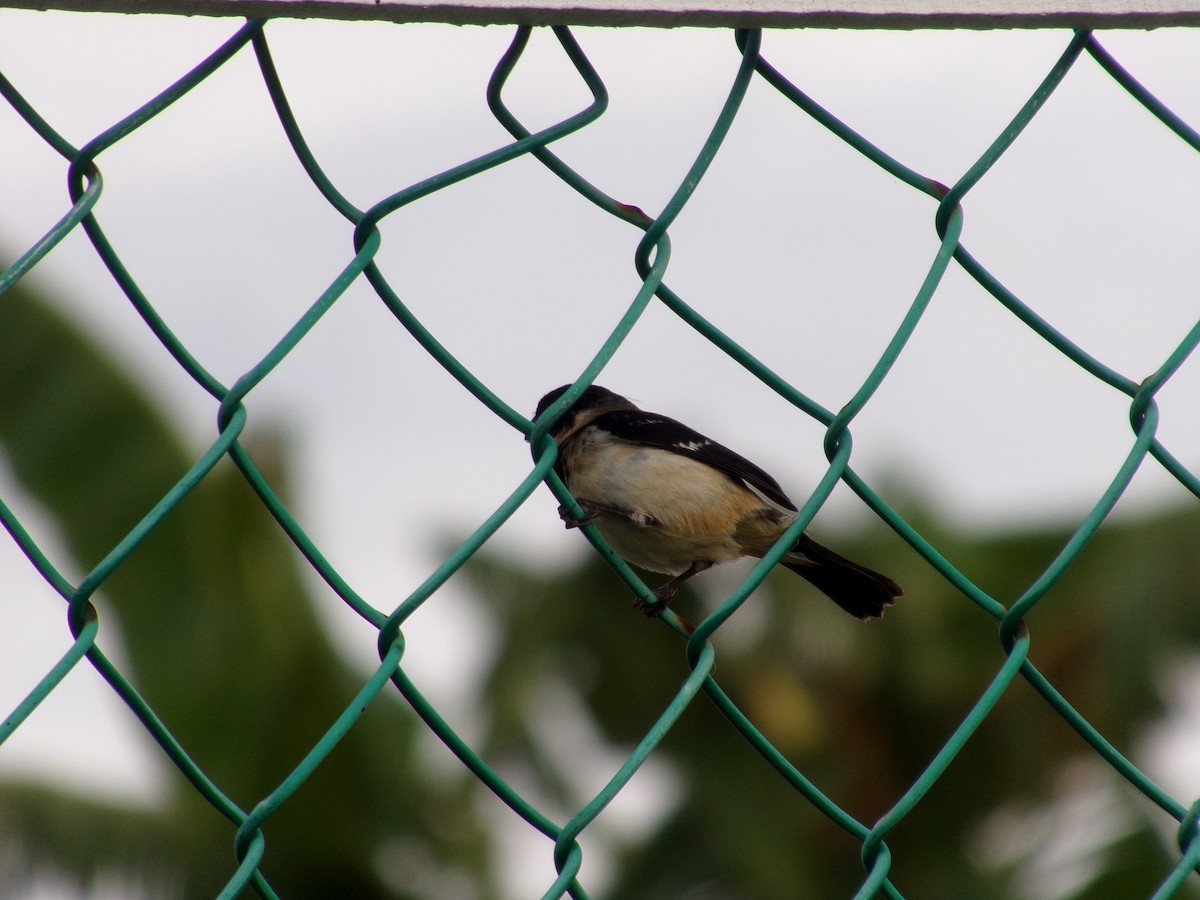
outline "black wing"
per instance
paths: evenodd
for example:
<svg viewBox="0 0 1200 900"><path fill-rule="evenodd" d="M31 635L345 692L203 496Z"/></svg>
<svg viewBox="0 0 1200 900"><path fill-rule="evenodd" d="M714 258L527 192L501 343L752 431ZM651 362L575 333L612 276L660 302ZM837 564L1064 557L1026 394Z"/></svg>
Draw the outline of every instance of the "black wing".
<svg viewBox="0 0 1200 900"><path fill-rule="evenodd" d="M740 455L683 424L671 418L638 410L620 410L605 413L596 418L591 425L602 429L625 441L672 452L695 460L722 472L737 482L745 484L771 501L788 510L795 511L795 506L772 476Z"/></svg>

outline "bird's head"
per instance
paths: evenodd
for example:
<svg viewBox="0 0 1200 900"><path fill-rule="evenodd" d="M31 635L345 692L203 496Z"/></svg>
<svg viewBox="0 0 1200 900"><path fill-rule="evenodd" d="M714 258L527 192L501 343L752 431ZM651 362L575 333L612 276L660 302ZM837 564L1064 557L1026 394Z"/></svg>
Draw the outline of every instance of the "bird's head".
<svg viewBox="0 0 1200 900"><path fill-rule="evenodd" d="M569 436L585 426L601 414L615 410L633 410L638 408L626 398L596 384L588 387L572 406L561 415L551 430L550 435L560 444ZM545 394L538 403L535 415L536 420L572 386L564 385Z"/></svg>

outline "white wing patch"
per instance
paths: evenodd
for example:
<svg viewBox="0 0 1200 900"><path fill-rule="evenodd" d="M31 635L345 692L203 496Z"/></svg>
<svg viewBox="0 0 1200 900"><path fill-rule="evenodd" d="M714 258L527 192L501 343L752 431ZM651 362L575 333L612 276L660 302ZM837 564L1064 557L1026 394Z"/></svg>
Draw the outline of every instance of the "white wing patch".
<svg viewBox="0 0 1200 900"><path fill-rule="evenodd" d="M782 505L769 497L747 480L743 478L739 480L741 484L758 498L765 504L773 509L790 517L796 516L796 511Z"/></svg>

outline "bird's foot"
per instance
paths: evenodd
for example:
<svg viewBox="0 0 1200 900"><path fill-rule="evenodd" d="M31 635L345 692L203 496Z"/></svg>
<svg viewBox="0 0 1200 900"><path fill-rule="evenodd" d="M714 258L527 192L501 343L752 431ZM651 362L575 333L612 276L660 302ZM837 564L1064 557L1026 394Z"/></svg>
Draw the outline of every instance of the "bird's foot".
<svg viewBox="0 0 1200 900"><path fill-rule="evenodd" d="M678 586L671 581L652 591L655 598L652 602L640 597L636 597L633 605L648 618L657 618L667 609L678 592Z"/></svg>
<svg viewBox="0 0 1200 900"><path fill-rule="evenodd" d="M592 523L602 514L625 517L630 517L629 513L617 509L591 500L576 498L576 502L583 512L583 517L576 517L567 505L558 506L558 514L567 529L578 528Z"/></svg>
<svg viewBox="0 0 1200 900"><path fill-rule="evenodd" d="M602 511L589 501L583 500L576 500L577 504L583 511L583 517L577 517L567 505L559 505L558 510L559 516L567 529L579 528L591 523Z"/></svg>
<svg viewBox="0 0 1200 900"><path fill-rule="evenodd" d="M595 517L586 514L582 517L576 517L567 505L560 505L558 508L558 514L564 525L568 529L578 528L590 523Z"/></svg>
<svg viewBox="0 0 1200 900"><path fill-rule="evenodd" d="M684 571L661 585L653 591L656 601L646 601L639 597L635 601L634 605L647 616L653 618L660 616L677 594L680 586L691 577L711 567L713 562L701 560L694 562Z"/></svg>

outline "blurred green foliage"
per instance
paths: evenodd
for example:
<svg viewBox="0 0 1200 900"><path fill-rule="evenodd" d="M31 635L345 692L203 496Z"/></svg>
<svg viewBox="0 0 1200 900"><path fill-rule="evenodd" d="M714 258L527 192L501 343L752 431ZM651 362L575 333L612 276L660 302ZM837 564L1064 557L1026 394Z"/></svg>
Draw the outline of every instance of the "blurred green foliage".
<svg viewBox="0 0 1200 900"><path fill-rule="evenodd" d="M284 778L353 698L363 681L344 664L318 625L311 597L297 565L297 555L231 463L217 467L100 589L101 647L110 628L119 628L133 683L197 763L244 810L249 810ZM131 377L76 328L20 287L5 294L0 312L0 433L8 463L23 486L52 514L79 569L86 571L101 559L193 463L168 419ZM464 811L446 807L413 757L416 722L395 703L375 704L283 811L270 819L265 873L282 897L394 897L379 879L377 853L394 842L429 843L429 856L473 861L481 855L481 838ZM214 897L234 871L233 826L204 802L182 777L174 777L162 809L150 813L100 807L29 786L0 787L0 829L5 841L25 847L26 872L8 875L9 885L47 865L86 884L98 870L145 870L174 897ZM286 497L279 448L269 439L250 450L260 467Z"/></svg>
<svg viewBox="0 0 1200 900"><path fill-rule="evenodd" d="M778 749L843 808L868 825L884 814L931 760L1003 662L996 623L961 596L906 546L881 529L836 546L897 578L908 593L880 622L855 622L793 575L780 570L716 637L718 681ZM1081 833L1079 852L1093 859L1094 874L1072 898L1149 897L1175 860L1173 821L1110 771L1032 689L1018 681L932 791L890 837L893 881L907 897L1009 898L1044 845L1004 865L990 865L986 841L1006 834L995 822L1053 815L1085 789L1111 794L1117 840L1094 847ZM683 793L651 838L624 849L615 898L734 898L850 897L863 879L858 842L824 818L788 787L711 706L700 701L690 708L658 751L676 772ZM1032 660L1112 743L1130 753L1164 712L1160 684L1174 664L1194 656L1200 636L1200 588L1192 578L1200 535L1200 512L1190 509L1105 528L1027 622L1033 637ZM540 758L538 701L548 680L578 695L606 740L628 751L669 701L687 672L680 642L665 629L648 627L622 608L622 587L598 561L552 580L485 554L467 568L479 597L496 611L500 648L482 703L497 712L487 752L493 757ZM1048 528L1004 536L978 536L950 530L918 511L907 518L958 567L998 599L1014 599L1041 573L1069 536L1065 529ZM569 771L545 773L545 791L571 782ZM682 596L676 608L695 619L705 604ZM570 812L589 799L564 791L557 800ZM1200 896L1198 878L1182 896Z"/></svg>
<svg viewBox="0 0 1200 900"><path fill-rule="evenodd" d="M272 791L349 702L363 681L341 660L319 627L297 554L231 465L216 469L102 588L100 645L118 628L134 683L204 770L245 810ZM880 622L853 621L789 573L778 571L716 637L716 679L778 749L844 809L868 825L888 809L929 762L1003 661L996 623L950 587L908 547L880 527L835 541L838 549L896 577L908 595ZM1080 900L1149 896L1175 860L1172 821L1108 770L1036 694L1019 680L932 791L889 837L893 882L911 898L1071 897ZM679 638L633 611L621 583L597 559L565 572L538 571L486 547L459 576L493 624L496 649L478 693L479 752L498 772L519 772L545 812L565 822L610 773L579 770L599 753L628 754L689 674ZM433 777L417 751L418 719L390 695L373 705L316 773L266 824L265 875L282 897L496 897L499 803L467 775ZM583 885L588 886L590 844L601 841L616 863L604 875L611 900L773 900L851 896L863 879L859 844L795 794L702 697L683 715L638 779L662 782L658 810L629 838L599 826L584 833ZM30 293L15 289L0 308L0 438L14 475L52 515L81 570L94 565L186 470L191 461L168 418L110 356ZM1112 743L1132 754L1165 711L1161 685L1173 666L1195 656L1200 635L1196 551L1200 543L1200 510L1194 506L1106 526L1029 618L1033 662ZM86 887L100 872L118 872L144 896L212 897L233 871L233 827L176 776L159 809L126 809L35 786L0 782L0 840L20 850L21 869L0 874L17 886L49 871ZM914 506L906 517L960 570L1005 603L1020 595L1062 547L1068 531L1048 526L1000 536L964 533ZM1072 887L1041 877L1053 840L1021 840L1046 830L1087 863ZM286 449L266 439L249 449L275 487L285 494ZM1108 828L1072 828L1069 809L1097 796ZM688 618L699 619L706 602L685 591L675 605ZM1200 897L1195 877L1181 896ZM564 757L563 741L584 748Z"/></svg>

